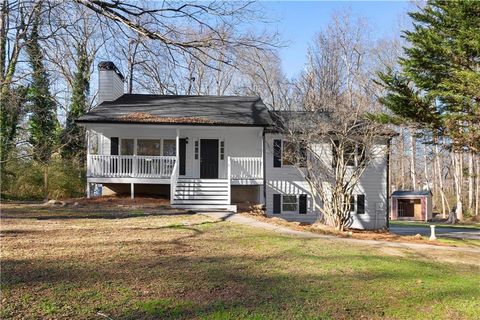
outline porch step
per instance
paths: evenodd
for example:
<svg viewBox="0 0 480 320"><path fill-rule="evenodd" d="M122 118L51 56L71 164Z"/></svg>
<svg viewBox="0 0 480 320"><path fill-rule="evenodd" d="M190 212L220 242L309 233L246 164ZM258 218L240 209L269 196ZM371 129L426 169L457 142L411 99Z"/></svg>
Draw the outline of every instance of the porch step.
<svg viewBox="0 0 480 320"><path fill-rule="evenodd" d="M227 199L222 200L202 199L189 199L185 200L181 199L175 199L174 204L205 204L203 205L218 204L227 205L229 204Z"/></svg>
<svg viewBox="0 0 480 320"><path fill-rule="evenodd" d="M229 192L229 184L227 179L205 179L183 178L178 179L172 203L172 207L199 210L219 210L217 209L229 210L234 207L230 205L228 196Z"/></svg>

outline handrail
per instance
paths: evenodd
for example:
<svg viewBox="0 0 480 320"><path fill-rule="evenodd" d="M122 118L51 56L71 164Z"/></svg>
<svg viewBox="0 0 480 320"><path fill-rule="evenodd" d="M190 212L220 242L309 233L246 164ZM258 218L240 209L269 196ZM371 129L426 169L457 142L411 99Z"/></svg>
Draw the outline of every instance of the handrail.
<svg viewBox="0 0 480 320"><path fill-rule="evenodd" d="M179 168L178 161L175 161L170 179L170 203L173 203L175 195L177 182L178 182L179 172Z"/></svg>
<svg viewBox="0 0 480 320"><path fill-rule="evenodd" d="M228 198L228 203L231 204L231 158L232 157L228 156L227 171L228 190L228 194L227 192Z"/></svg>

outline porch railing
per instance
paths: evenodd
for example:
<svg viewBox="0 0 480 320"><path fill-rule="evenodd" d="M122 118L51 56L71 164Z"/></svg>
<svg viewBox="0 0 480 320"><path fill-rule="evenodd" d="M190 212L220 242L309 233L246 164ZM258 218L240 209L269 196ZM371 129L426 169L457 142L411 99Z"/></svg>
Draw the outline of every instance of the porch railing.
<svg viewBox="0 0 480 320"><path fill-rule="evenodd" d="M175 164L175 156L131 156L109 155L88 155L87 162L87 174L91 177L129 177L152 178L170 178Z"/></svg>
<svg viewBox="0 0 480 320"><path fill-rule="evenodd" d="M231 165L231 179L263 179L263 174L262 157L230 157Z"/></svg>

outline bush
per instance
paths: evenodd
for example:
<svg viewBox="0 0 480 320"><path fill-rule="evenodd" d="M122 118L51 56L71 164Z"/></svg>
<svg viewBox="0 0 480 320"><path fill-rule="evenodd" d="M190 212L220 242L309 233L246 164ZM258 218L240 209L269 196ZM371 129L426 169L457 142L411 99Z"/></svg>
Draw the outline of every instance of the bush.
<svg viewBox="0 0 480 320"><path fill-rule="evenodd" d="M5 173L2 183L2 199L21 200L42 200L44 197L44 165L38 163L30 159L11 161L6 164ZM63 198L78 197L83 196L86 184L85 173L85 168L76 161L57 158L53 158L48 165L49 191L49 198L54 199Z"/></svg>

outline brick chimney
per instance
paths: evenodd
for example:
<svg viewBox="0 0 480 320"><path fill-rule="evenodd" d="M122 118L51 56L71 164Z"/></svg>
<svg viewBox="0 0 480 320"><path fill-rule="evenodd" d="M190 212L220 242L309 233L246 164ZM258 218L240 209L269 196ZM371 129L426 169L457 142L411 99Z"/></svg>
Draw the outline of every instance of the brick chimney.
<svg viewBox="0 0 480 320"><path fill-rule="evenodd" d="M106 101L113 101L117 99L124 94L124 77L112 61L103 61L98 64L99 75L98 80L99 78L98 95L97 100L99 104Z"/></svg>

